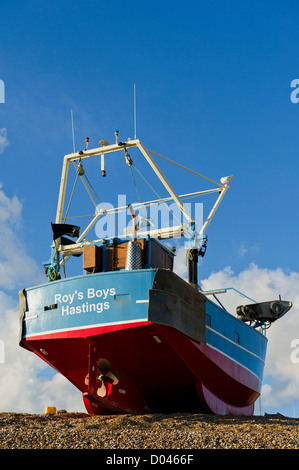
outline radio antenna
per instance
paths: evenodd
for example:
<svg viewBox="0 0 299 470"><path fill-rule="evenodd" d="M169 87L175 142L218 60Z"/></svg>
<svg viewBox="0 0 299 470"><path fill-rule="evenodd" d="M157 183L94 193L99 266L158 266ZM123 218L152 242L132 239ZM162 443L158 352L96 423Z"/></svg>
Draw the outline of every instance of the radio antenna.
<svg viewBox="0 0 299 470"><path fill-rule="evenodd" d="M134 82L134 137L136 140L136 87Z"/></svg>
<svg viewBox="0 0 299 470"><path fill-rule="evenodd" d="M73 146L73 151L75 154L75 141L74 128L73 115L73 111L71 108L71 114L72 130Z"/></svg>

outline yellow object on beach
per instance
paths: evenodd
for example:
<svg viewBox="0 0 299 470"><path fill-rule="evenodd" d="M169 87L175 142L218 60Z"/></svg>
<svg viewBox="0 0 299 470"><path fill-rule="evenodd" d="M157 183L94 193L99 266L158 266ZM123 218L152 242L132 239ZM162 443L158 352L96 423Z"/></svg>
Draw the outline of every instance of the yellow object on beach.
<svg viewBox="0 0 299 470"><path fill-rule="evenodd" d="M45 413L48 414L55 414L56 412L56 407L51 406L47 406L45 409Z"/></svg>

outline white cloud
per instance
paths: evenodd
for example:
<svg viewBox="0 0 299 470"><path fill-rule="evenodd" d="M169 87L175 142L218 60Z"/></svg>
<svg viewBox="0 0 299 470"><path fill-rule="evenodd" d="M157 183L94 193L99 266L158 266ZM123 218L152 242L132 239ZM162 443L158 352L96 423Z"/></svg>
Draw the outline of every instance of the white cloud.
<svg viewBox="0 0 299 470"><path fill-rule="evenodd" d="M242 257L247 253L248 250L243 244L238 250L239 255Z"/></svg>
<svg viewBox="0 0 299 470"><path fill-rule="evenodd" d="M177 247L176 255L174 258L174 267L173 269L176 274L185 279L187 279L187 265L186 250L184 247L180 247L174 242L173 246Z"/></svg>
<svg viewBox="0 0 299 470"><path fill-rule="evenodd" d="M6 128L1 128L0 131L0 154L2 154L7 146L9 145L9 142L7 138L7 132Z"/></svg>
<svg viewBox="0 0 299 470"><path fill-rule="evenodd" d="M59 409L65 409L69 411L85 411L81 393L74 388L64 377L54 371L45 363L31 352L19 347L19 307L17 302L10 296L0 291L1 312L0 316L1 326L1 339L4 343L5 357L5 362L0 364L0 412L12 412L43 413L46 406L55 406Z"/></svg>
<svg viewBox="0 0 299 470"><path fill-rule="evenodd" d="M239 257L243 258L246 256L251 256L251 258L256 258L258 254L260 249L260 245L259 243L249 244L245 242L243 242L238 245L235 244L235 248L237 252Z"/></svg>
<svg viewBox="0 0 299 470"><path fill-rule="evenodd" d="M21 215L22 209L22 204L16 196L9 198L4 192L0 182L0 246L4 247L0 253L0 288L9 289L15 288L16 284L27 279L38 279L40 271L39 268L29 256L26 252L26 248L18 233L19 228L22 226L22 219Z"/></svg>
<svg viewBox="0 0 299 470"><path fill-rule="evenodd" d="M294 363L291 359L291 355L294 349L290 346L294 339L299 338L299 272L286 272L281 269L272 270L260 268L253 263L248 268L237 274L233 272L231 268L227 267L221 271L212 274L206 279L200 282L203 290L208 290L229 287L233 287L257 301L276 300L280 294L282 299L293 302L293 308L283 317L272 325L267 331L268 345L262 392L262 399L263 407L282 407L298 401L299 377L299 364ZM221 301L230 312L234 314L236 306L251 302L232 292L228 294L218 295Z"/></svg>
<svg viewBox="0 0 299 470"><path fill-rule="evenodd" d="M0 337L2 349L4 345L4 354L0 358L0 412L6 411L36 413L43 413L46 406L51 405L71 411L85 411L81 394L63 377L32 353L19 346L19 308L17 286L22 280L22 286L25 279L33 285L45 280L42 272L26 251L26 247L18 234L18 229L22 223L21 217L22 205L17 197L7 197L0 183L0 246L5 247L0 254ZM6 291L14 291L12 296Z"/></svg>

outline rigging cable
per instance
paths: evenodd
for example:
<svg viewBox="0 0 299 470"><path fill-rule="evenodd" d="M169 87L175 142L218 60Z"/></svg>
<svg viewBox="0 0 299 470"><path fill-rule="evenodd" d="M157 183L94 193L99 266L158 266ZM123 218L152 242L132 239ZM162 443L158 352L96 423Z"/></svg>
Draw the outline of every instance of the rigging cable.
<svg viewBox="0 0 299 470"><path fill-rule="evenodd" d="M78 173L76 173L76 176L75 180L71 194L68 206L66 212L65 217L63 218L64 220L64 224L66 221L67 217L70 206L73 196L77 181L78 177Z"/></svg>
<svg viewBox="0 0 299 470"><path fill-rule="evenodd" d="M202 175L192 170L187 168L182 165L175 162L154 152L148 149L147 150L147 151L171 163L184 169L185 170L195 174L196 175L201 177L221 187L222 187L222 185L209 178Z"/></svg>
<svg viewBox="0 0 299 470"><path fill-rule="evenodd" d="M104 206L96 192L86 175L86 174L84 175L87 181L94 193L100 204L105 212L105 216L106 214L108 218L109 218L116 229L119 234L119 230L118 227L106 211L105 207Z"/></svg>
<svg viewBox="0 0 299 470"><path fill-rule="evenodd" d="M134 176L132 169L132 165L130 165L130 170L133 181L137 194L140 204L142 205L142 203L139 193L136 182Z"/></svg>
<svg viewBox="0 0 299 470"><path fill-rule="evenodd" d="M153 188L150 184L142 174L136 167L133 163L132 165L133 165L135 169L148 185L152 190L158 198L158 199L162 199L159 195ZM164 203L167 208L174 218L176 218L179 223L181 224L181 220L175 215L173 211L171 211L166 203Z"/></svg>
<svg viewBox="0 0 299 470"><path fill-rule="evenodd" d="M94 193L99 202L103 208L104 212L105 210L105 208L99 197L96 192L86 175L86 173L83 174L85 175L79 175L91 199L96 209L97 209L97 205L88 188L86 182L85 182L83 177L85 176L86 179L90 187ZM111 218L107 212L105 212L105 213L115 227L118 233L119 233L119 230L117 226L113 220ZM75 162L73 160L73 163L76 169L77 175L78 177L78 168ZM74 185L71 198L72 198L75 187L75 185ZM65 215L64 220L65 222L67 218L67 217ZM67 211L68 212L71 200L69 203L69 205ZM76 180L77 182L77 177Z"/></svg>

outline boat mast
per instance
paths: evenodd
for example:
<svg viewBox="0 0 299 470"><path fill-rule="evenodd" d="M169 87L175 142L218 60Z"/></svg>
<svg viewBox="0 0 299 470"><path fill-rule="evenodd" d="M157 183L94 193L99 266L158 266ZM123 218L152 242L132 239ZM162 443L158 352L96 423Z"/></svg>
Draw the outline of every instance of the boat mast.
<svg viewBox="0 0 299 470"><path fill-rule="evenodd" d="M184 205L181 199L164 175L148 151L139 139L129 140L125 142L118 142L118 130L116 133L116 143L111 145L105 141L101 141L101 147L93 149L88 149L88 145L84 151L75 152L65 155L63 163L56 217L56 224L62 224L69 168L72 161L78 173L85 184L83 177L85 172L79 174L76 160L81 164L81 160L96 156L101 156L101 161L107 154L119 151L123 151L127 152L128 149L137 147L170 195L170 199L174 200L180 210L187 221L189 229L185 230L188 234L190 247L188 250L189 272L189 282L197 286L197 272L198 256L203 256L206 246L204 242L198 250L198 241L202 241L205 232L229 187L228 183L232 177L225 178L221 180L221 184L219 188L207 191L207 193L217 191L219 195L203 226L199 232L196 231L195 220ZM92 220L72 247L80 246L83 239L99 218L99 217L106 212L97 210ZM61 267L71 255L71 251L60 263ZM181 226L176 228L182 235L184 231Z"/></svg>
<svg viewBox="0 0 299 470"><path fill-rule="evenodd" d="M141 152L168 192L180 209L187 220L189 224L195 224L194 220L187 210L184 206L181 200L158 166L148 152L139 139L129 140L125 142L118 143L97 148L73 153L71 154L65 155L63 165L56 217L56 223L62 223L67 181L70 162L91 157L110 153L130 148L137 147Z"/></svg>

